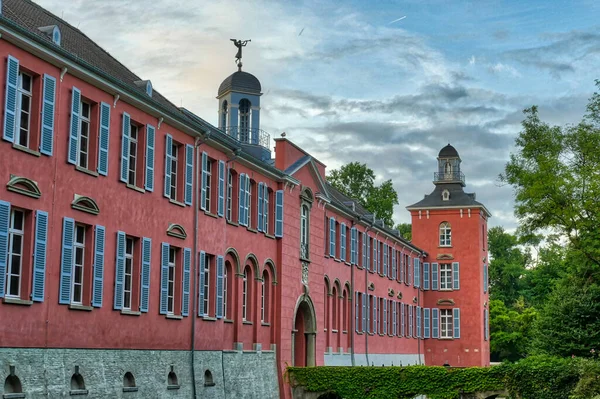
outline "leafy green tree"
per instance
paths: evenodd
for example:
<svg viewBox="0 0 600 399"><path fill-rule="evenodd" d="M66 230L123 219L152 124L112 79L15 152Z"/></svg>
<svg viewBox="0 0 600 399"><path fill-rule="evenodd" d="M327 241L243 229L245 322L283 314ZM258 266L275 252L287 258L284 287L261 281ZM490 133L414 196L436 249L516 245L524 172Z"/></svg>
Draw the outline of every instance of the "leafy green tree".
<svg viewBox="0 0 600 399"><path fill-rule="evenodd" d="M522 298L517 301L514 307L507 307L502 300L491 300L489 305L490 311L490 349L492 361L502 361L506 360L515 361L526 356L531 343L531 336L537 313L535 309L526 307Z"/></svg>
<svg viewBox="0 0 600 399"><path fill-rule="evenodd" d="M398 197L391 180L384 181L381 185L375 186L375 175L372 169L368 168L367 165L359 162L352 162L343 166L338 170L332 170L327 178L328 182L342 193L359 201L362 206L375 215L378 219L382 219L387 226L393 226L393 206L398 204Z"/></svg>
<svg viewBox="0 0 600 399"><path fill-rule="evenodd" d="M412 239L412 225L409 223L400 223L394 228L399 231L401 236L407 240L411 241Z"/></svg>
<svg viewBox="0 0 600 399"><path fill-rule="evenodd" d="M546 246L538 249L538 256L532 267L527 269L524 277L521 282L521 293L525 299L526 303L531 306L538 307L542 306L547 300L550 294L560 280L567 275L568 263L566 258L569 253L569 249L565 247L558 242L551 242Z"/></svg>

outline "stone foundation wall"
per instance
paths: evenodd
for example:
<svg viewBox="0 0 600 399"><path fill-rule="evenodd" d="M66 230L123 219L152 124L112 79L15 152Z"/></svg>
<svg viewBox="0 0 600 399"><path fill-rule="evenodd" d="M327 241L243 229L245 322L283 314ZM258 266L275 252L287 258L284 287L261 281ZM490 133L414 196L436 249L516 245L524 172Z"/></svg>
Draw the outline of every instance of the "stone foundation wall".
<svg viewBox="0 0 600 399"><path fill-rule="evenodd" d="M76 370L83 378L87 392L86 399L107 398L145 399L150 398L193 398L190 358L191 353L186 351L57 349L0 348L0 395L4 394L4 383L12 369L21 382L26 399L71 397L71 379ZM196 351L194 355L197 397L211 399L242 398L279 398L275 351ZM129 388L124 393L124 375L128 372L133 374L137 390ZM172 371L177 375L177 386L168 385L168 374ZM212 377L212 383L204 378L207 369Z"/></svg>

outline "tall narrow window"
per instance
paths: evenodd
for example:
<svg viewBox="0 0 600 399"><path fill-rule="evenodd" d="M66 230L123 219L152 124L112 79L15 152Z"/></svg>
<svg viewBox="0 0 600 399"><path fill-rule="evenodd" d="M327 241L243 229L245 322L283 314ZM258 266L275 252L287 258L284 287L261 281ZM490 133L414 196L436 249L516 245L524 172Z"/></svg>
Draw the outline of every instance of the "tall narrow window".
<svg viewBox="0 0 600 399"><path fill-rule="evenodd" d="M221 127L222 129L226 129L227 127L228 107L228 102L226 101L224 101L222 105L221 122Z"/></svg>
<svg viewBox="0 0 600 399"><path fill-rule="evenodd" d="M309 259L309 209L307 205L302 205L301 209L300 240L301 257L304 259Z"/></svg>
<svg viewBox="0 0 600 399"><path fill-rule="evenodd" d="M89 165L89 151L90 129L90 115L91 105L83 100L80 105L81 114L80 115L79 138L78 137L79 149L78 154L77 165L83 168L87 169Z"/></svg>
<svg viewBox="0 0 600 399"><path fill-rule="evenodd" d="M24 231L25 215L23 211L16 209L12 209L9 230L8 258L6 282L6 296L13 297L19 297L20 293L22 269L23 257L24 235Z"/></svg>
<svg viewBox="0 0 600 399"><path fill-rule="evenodd" d="M176 249L170 246L169 251L168 274L167 301L167 314L174 314L175 285Z"/></svg>
<svg viewBox="0 0 600 399"><path fill-rule="evenodd" d="M269 291L270 285L268 272L266 270L263 272L263 276L261 286L261 320L264 324L269 322L269 302L270 298Z"/></svg>
<svg viewBox="0 0 600 399"><path fill-rule="evenodd" d="M210 274L210 265L213 257L207 254L205 255L204 270L204 298L202 306L203 306L203 315L209 315L210 301L210 281L211 283Z"/></svg>
<svg viewBox="0 0 600 399"><path fill-rule="evenodd" d="M212 162L209 158L206 163L206 174L205 197L205 207L206 211L211 212L211 196L212 166Z"/></svg>
<svg viewBox="0 0 600 399"><path fill-rule="evenodd" d="M123 309L131 310L132 287L132 283L134 255L134 239L130 237L126 237L125 256L124 284L123 289Z"/></svg>
<svg viewBox="0 0 600 399"><path fill-rule="evenodd" d="M227 197L226 212L226 216L227 220L231 221L233 216L232 213L233 205L232 207L233 197L233 175L231 169L228 168L227 175Z"/></svg>
<svg viewBox="0 0 600 399"><path fill-rule="evenodd" d="M171 153L172 154L171 161L171 176L170 181L171 185L170 192L170 199L175 200L177 199L177 181L178 159L178 154L179 146L173 143Z"/></svg>
<svg viewBox="0 0 600 399"><path fill-rule="evenodd" d="M241 142L248 143L250 135L250 111L251 105L250 101L246 99L242 99L239 103L238 114L239 112L239 139Z"/></svg>
<svg viewBox="0 0 600 399"><path fill-rule="evenodd" d="M228 296L229 291L228 286L228 276L229 266L230 268L229 262L226 262L223 273L223 315L224 319L228 319L229 315L228 307L229 303Z"/></svg>
<svg viewBox="0 0 600 399"><path fill-rule="evenodd" d="M85 237L86 229L84 225L77 224L75 227L75 239L73 245L74 254L73 261L74 261L73 268L73 274L72 303L77 304L82 304L83 291L83 287L85 252Z"/></svg>
<svg viewBox="0 0 600 399"><path fill-rule="evenodd" d="M443 290L451 290L452 288L452 268L450 263L443 263L439 265L440 269L440 289Z"/></svg>
<svg viewBox="0 0 600 399"><path fill-rule="evenodd" d="M247 322L248 318L248 298L249 294L248 289L249 281L249 271L247 266L244 271L243 277L243 281L242 302L242 320Z"/></svg>
<svg viewBox="0 0 600 399"><path fill-rule="evenodd" d="M137 155L138 145L139 129L137 125L131 124L130 131L129 146L130 144L129 155L129 160L128 164L129 169L128 174L128 184L132 185L136 185L136 175Z"/></svg>
<svg viewBox="0 0 600 399"><path fill-rule="evenodd" d="M338 305L337 290L335 286L334 285L332 292L333 293L332 300L332 329L334 330L338 330Z"/></svg>
<svg viewBox="0 0 600 399"><path fill-rule="evenodd" d="M452 313L452 309L440 309L440 321L441 333L440 338L453 338L453 326Z"/></svg>
<svg viewBox="0 0 600 399"><path fill-rule="evenodd" d="M252 223L251 225L252 217L251 219L252 212L255 207L253 206L252 197L252 192L253 192L256 185L254 181L248 178L246 180L246 204L247 222L247 226L248 228L252 228Z"/></svg>
<svg viewBox="0 0 600 399"><path fill-rule="evenodd" d="M27 148L29 146L31 114L32 94L32 85L33 77L19 71L17 93L17 136L16 143Z"/></svg>
<svg viewBox="0 0 600 399"><path fill-rule="evenodd" d="M263 231L268 234L269 232L269 215L270 211L269 204L269 198L270 192L269 190L265 185L263 201L264 200L263 216L264 224L264 229Z"/></svg>
<svg viewBox="0 0 600 399"><path fill-rule="evenodd" d="M451 228L449 223L448 222L444 222L440 224L439 233L439 245L442 246L451 246Z"/></svg>

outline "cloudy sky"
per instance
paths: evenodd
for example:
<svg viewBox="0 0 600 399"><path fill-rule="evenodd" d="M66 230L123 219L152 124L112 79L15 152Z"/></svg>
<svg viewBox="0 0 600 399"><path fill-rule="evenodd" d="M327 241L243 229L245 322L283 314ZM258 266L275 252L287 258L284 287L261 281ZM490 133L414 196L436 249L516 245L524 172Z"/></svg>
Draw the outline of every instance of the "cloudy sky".
<svg viewBox="0 0 600 399"><path fill-rule="evenodd" d="M468 186L494 215L490 223L512 229L516 224L512 210L512 188L499 186L497 177L509 157L525 106L539 105L542 118L554 124L575 123L580 119L600 73L600 2L593 0L547 1L488 1L360 0L342 2L327 0L271 1L209 0L114 0L92 1L35 0L41 5L80 29L142 78L151 80L154 87L177 105L182 105L211 122L217 124L216 91L221 81L235 70L234 57L236 50L229 38L253 39L244 50L244 69L260 78L264 94L261 100L261 126L275 138L285 130L287 137L333 169L355 160L368 163L379 179L392 179L400 198L394 214L397 222L409 222L409 215L404 207L415 202L431 191L437 152L450 141L459 151Z"/></svg>

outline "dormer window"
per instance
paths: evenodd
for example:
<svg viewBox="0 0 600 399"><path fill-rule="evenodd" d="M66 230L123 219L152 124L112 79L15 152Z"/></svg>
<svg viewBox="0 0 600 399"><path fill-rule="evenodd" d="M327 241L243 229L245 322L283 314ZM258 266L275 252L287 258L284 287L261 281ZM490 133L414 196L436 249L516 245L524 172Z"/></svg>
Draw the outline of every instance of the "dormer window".
<svg viewBox="0 0 600 399"><path fill-rule="evenodd" d="M62 36L59 27L56 25L49 25L51 26L46 26L38 28L41 31L47 35L50 40L55 44L59 46L60 46L61 42L61 38Z"/></svg>
<svg viewBox="0 0 600 399"><path fill-rule="evenodd" d="M139 87L143 89L149 97L152 97L153 90L152 85L150 80L142 80L138 81L135 81L134 84Z"/></svg>
<svg viewBox="0 0 600 399"><path fill-rule="evenodd" d="M443 201L447 201L449 200L450 194L448 190L446 188L442 193L442 197Z"/></svg>
<svg viewBox="0 0 600 399"><path fill-rule="evenodd" d="M148 80L146 83L146 94L151 97L152 97L153 90L151 82Z"/></svg>

